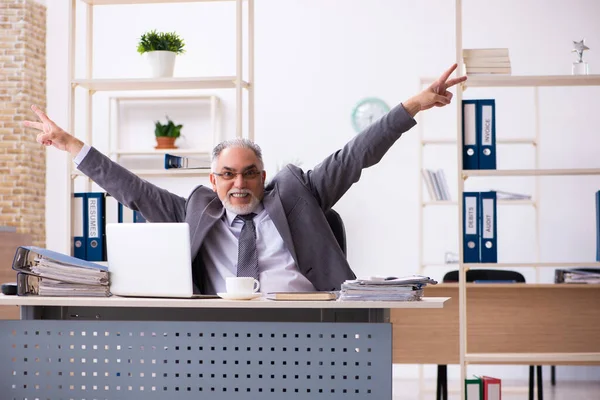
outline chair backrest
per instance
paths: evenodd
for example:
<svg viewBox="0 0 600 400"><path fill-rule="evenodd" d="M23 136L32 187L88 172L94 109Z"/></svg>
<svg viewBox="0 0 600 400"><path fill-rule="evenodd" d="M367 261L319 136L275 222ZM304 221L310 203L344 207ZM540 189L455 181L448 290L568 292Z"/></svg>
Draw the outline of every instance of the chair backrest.
<svg viewBox="0 0 600 400"><path fill-rule="evenodd" d="M324 214L330 227L342 251L346 256L346 240L345 227L342 218L334 209L330 209Z"/></svg>
<svg viewBox="0 0 600 400"><path fill-rule="evenodd" d="M517 283L525 283L525 277L520 273L515 271L496 269L471 269L467 271L466 276L467 282L482 281L513 281ZM458 270L447 272L443 279L443 283L458 282Z"/></svg>

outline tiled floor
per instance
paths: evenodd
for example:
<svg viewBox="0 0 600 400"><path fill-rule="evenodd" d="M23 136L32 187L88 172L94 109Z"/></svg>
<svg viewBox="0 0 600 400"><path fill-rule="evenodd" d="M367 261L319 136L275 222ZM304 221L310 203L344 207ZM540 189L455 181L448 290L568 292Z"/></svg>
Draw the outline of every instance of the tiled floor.
<svg viewBox="0 0 600 400"><path fill-rule="evenodd" d="M544 384L543 400L600 400L600 376L597 382L574 382L558 381L556 386L551 386L549 381ZM418 380L395 380L393 388L393 400L435 400L436 396L435 389L435 381L426 381L424 385L424 392L420 393ZM528 400L528 385L527 381L512 381L510 382L503 382L502 391L502 400ZM449 382L449 393L448 400L460 400L460 395L458 382Z"/></svg>

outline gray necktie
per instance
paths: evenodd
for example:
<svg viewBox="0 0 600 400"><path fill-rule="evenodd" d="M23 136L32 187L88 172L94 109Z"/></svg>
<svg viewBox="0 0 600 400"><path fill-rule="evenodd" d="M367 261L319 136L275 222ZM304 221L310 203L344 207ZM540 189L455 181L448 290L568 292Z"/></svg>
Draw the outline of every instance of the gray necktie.
<svg viewBox="0 0 600 400"><path fill-rule="evenodd" d="M238 258L237 277L252 277L258 280L259 276L257 251L256 246L256 233L254 224L252 218L257 215L254 212L246 215L239 215L235 217L245 221L239 237L238 254Z"/></svg>

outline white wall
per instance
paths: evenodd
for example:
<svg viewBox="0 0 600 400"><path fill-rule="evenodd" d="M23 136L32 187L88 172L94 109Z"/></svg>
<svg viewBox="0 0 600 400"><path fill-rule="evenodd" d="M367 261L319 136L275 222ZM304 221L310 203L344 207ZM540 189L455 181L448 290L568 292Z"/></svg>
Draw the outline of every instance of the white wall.
<svg viewBox="0 0 600 400"><path fill-rule="evenodd" d="M363 97L378 96L393 106L419 91L419 77L437 75L453 62L455 54L454 2L447 0L402 1L398 0L255 0L256 99L256 141L263 147L268 174L286 160L300 159L304 168L310 168L354 136L350 121L351 108ZM362 178L335 207L344 218L347 227L350 264L357 274L412 274L418 270L418 137L416 128L405 135L380 164L365 171ZM464 0L464 47L509 47L514 75L570 74L572 41L584 38L591 49L585 55L592 73L600 73L600 2L594 0L552 1L536 0L518 1ZM143 60L134 50L138 36L147 29L176 30L187 40L187 54L177 60L176 76L234 74L234 12L233 4L209 3L110 7L97 7L94 25L95 77L139 76L145 74ZM540 91L542 141L540 147L541 167L597 167L598 141L595 128L600 124L600 115L597 111L598 88L545 88ZM542 260L592 261L595 255L594 192L600 188L599 177L543 178L541 196ZM48 113L59 125L68 126L67 2L48 2ZM533 91L526 89L483 91L468 90L465 97L493 97L497 98L498 137L532 136ZM47 246L65 252L70 244L62 222L68 210L65 202L67 157L52 148L48 150ZM535 219L531 210L500 210L500 261L530 261ZM438 210L426 216L426 259L439 259L456 240L456 212ZM455 108L425 112L420 118L427 136L454 136ZM425 155L425 166L445 167L451 184L456 183L455 149L432 148ZM531 164L531 149L499 148L499 168L506 168ZM533 192L533 180L469 181L467 188L496 187ZM235 127L231 119L235 105L232 92L218 92L225 104L225 134L233 135ZM598 368L559 368L559 378L589 378L600 375ZM488 367L487 373L526 378L525 367ZM95 134L102 149L104 126L101 100L95 102ZM417 375L415 367L399 366L396 374L409 377ZM445 271L437 269L425 271L439 280ZM553 271L543 271L541 281L550 283ZM198 182L190 181L188 187L177 189L184 194ZM82 57L77 70L82 77ZM457 377L457 369L450 369L451 376ZM528 281L536 275L526 271Z"/></svg>

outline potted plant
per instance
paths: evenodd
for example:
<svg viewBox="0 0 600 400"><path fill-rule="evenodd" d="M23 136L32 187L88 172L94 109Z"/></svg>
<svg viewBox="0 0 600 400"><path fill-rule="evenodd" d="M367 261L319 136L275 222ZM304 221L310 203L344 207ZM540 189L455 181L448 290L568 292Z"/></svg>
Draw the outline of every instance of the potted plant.
<svg viewBox="0 0 600 400"><path fill-rule="evenodd" d="M159 121L155 121L155 134L157 145L154 149L174 149L178 147L174 143L177 138L181 136L180 132L183 126L184 125L175 125L171 119L166 115L167 123L163 124Z"/></svg>
<svg viewBox="0 0 600 400"><path fill-rule="evenodd" d="M144 33L140 38L137 49L140 54L145 54L150 64L152 77L160 78L161 77L172 77L173 73L176 55L185 53L184 42L176 32L157 32L155 29Z"/></svg>

